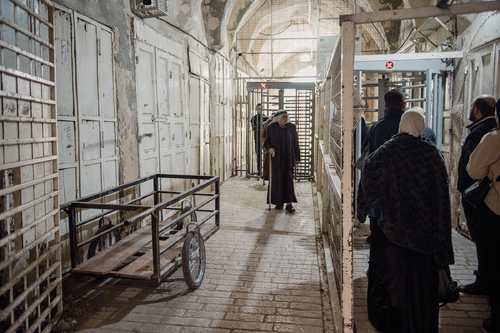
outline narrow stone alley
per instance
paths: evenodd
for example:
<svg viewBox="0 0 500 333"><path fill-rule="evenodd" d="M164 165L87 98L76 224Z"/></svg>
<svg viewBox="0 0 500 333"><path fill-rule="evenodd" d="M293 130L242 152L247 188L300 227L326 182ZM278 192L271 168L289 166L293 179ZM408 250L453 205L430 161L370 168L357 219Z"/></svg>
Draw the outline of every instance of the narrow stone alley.
<svg viewBox="0 0 500 333"><path fill-rule="evenodd" d="M321 256L318 256L313 203L312 183L307 181L297 182L295 186L298 202L295 206L297 212L292 215L285 211L268 210L266 202L267 187L260 181L238 177L227 180L221 187L221 229L206 242L207 266L205 278L200 288L194 291L188 288L182 277L182 269L178 271L158 287L144 286L137 282L132 285L126 280L109 279L101 280L76 275L66 280L64 291L67 309L54 331L107 332L111 331L132 332L216 332L222 333L254 331L267 332L333 332L332 311L326 285L320 268Z"/></svg>
<svg viewBox="0 0 500 333"><path fill-rule="evenodd" d="M269 210L266 201L267 188L262 182L234 176L221 186L221 229L206 242L207 266L205 278L200 288L193 291L188 288L179 270L159 286L148 286L143 283L114 279L99 279L75 274L64 280L65 312L55 328L55 332L195 332L237 333L246 332L334 332L333 313L339 313L339 308L332 310L325 270L323 248L318 240L318 208L314 206L313 183L304 181L295 184L298 201L294 216L284 211ZM440 332L467 333L485 332L481 327L481 321L489 315L487 297L462 294L458 302L442 307L440 313ZM355 320L357 333L371 333L376 331L368 320L366 310L366 296L369 247L364 240L369 233L369 226L364 224L355 229L354 254ZM458 233L452 232L456 264L451 266L452 277L463 284L474 282L473 270L477 264L474 245Z"/></svg>

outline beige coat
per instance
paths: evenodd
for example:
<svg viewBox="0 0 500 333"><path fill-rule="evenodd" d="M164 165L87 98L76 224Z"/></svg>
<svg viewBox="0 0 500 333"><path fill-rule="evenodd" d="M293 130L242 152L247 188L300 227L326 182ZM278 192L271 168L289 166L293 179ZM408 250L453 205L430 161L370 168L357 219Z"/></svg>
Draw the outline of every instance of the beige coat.
<svg viewBox="0 0 500 333"><path fill-rule="evenodd" d="M481 179L487 176L491 180L496 180L500 175L500 127L497 127L485 135L483 137L481 141L471 155L466 169L471 177L474 179ZM485 203L495 214L500 215L500 181L494 183L485 199Z"/></svg>

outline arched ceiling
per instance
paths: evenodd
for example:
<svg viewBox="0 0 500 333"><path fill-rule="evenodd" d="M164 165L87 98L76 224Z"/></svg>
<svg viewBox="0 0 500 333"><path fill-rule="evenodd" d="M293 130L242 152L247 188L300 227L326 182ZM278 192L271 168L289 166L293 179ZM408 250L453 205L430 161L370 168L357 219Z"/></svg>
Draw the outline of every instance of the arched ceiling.
<svg viewBox="0 0 500 333"><path fill-rule="evenodd" d="M263 76L268 76L274 71L291 75L307 66L311 66L311 63L300 64L297 60L300 53L309 53L315 58L317 37L339 35L338 16L358 12L367 12L396 9L435 6L437 0L356 0L356 10L354 6L354 0L213 0L203 0L202 9L209 45L215 52L229 47L230 52L238 52L252 68ZM390 52L397 51L401 43L411 32L413 28L419 28L429 20L421 19L404 22L385 22L371 26L363 27L362 49L372 48L376 51L384 50ZM265 61L271 57L272 61Z"/></svg>

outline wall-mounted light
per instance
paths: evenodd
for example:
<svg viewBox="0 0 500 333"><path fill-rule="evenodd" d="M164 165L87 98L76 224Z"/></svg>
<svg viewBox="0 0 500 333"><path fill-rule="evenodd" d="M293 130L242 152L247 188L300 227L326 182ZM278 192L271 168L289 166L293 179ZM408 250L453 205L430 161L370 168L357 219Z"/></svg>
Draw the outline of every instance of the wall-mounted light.
<svg viewBox="0 0 500 333"><path fill-rule="evenodd" d="M141 18L149 18L163 16L168 15L167 4L167 0L130 0L131 9L134 14Z"/></svg>

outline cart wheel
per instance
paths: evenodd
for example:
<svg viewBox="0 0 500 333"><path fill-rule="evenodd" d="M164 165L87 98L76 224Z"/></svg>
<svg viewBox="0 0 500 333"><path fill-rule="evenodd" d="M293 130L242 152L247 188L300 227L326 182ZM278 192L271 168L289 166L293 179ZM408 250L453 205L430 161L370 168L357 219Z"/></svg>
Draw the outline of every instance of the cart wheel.
<svg viewBox="0 0 500 333"><path fill-rule="evenodd" d="M122 238L117 228L110 233L102 235L101 237L92 241L89 246L87 258L88 259L92 257L97 253L101 252L105 249L109 247L117 242ZM111 224L104 224L96 233L96 235L104 232L114 226Z"/></svg>
<svg viewBox="0 0 500 333"><path fill-rule="evenodd" d="M173 228L175 230L182 230L188 223L192 221L196 221L196 214L194 211L193 213L187 216L182 220L177 223ZM185 207L181 210L180 215L181 215L190 210L192 208L190 207Z"/></svg>
<svg viewBox="0 0 500 333"><path fill-rule="evenodd" d="M205 247L203 238L196 229L187 234L183 244L182 257L182 267L184 279L188 286L192 289L197 289L201 284L204 277L206 262Z"/></svg>

